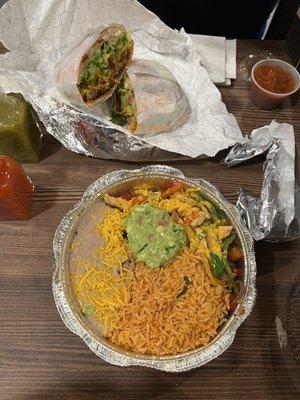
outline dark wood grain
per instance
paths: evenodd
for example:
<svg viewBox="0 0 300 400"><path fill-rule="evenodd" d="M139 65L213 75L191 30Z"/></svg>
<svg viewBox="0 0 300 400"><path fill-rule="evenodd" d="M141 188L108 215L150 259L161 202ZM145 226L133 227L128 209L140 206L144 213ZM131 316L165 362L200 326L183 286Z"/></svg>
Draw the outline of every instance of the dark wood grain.
<svg viewBox="0 0 300 400"><path fill-rule="evenodd" d="M252 314L238 331L233 345L220 357L202 368L181 374L169 374L142 368L120 368L107 364L90 352L81 339L70 333L61 321L54 304L51 287L51 279L53 267L52 238L60 219L80 198L85 188L101 175L120 168L136 168L135 164L98 160L71 153L50 136L44 137L42 160L37 165L29 164L24 166L36 187L32 206L33 218L27 222L1 222L0 230L0 400L48 400L52 399L83 400L193 399L218 400L249 399L263 400L300 399L299 376L299 326L296 332L289 310L292 296L300 282L300 250L299 241L282 244L257 243L256 248L258 271L257 287L258 293L255 308ZM260 111L249 101L247 84L237 81L230 87L221 89L223 98L228 108L236 117L245 134L273 119L294 124L298 151L300 143L300 107L298 98L289 99L278 109L271 111ZM255 195L260 192L262 173L262 162L257 162L230 170L220 163L220 157L211 160L171 163L189 176L206 178L218 186L222 192L233 203L240 188L251 190ZM238 41L238 60L250 52L270 51L278 57L288 59L283 42ZM288 335L288 345L282 349L279 344L275 322L276 315L280 318Z"/></svg>

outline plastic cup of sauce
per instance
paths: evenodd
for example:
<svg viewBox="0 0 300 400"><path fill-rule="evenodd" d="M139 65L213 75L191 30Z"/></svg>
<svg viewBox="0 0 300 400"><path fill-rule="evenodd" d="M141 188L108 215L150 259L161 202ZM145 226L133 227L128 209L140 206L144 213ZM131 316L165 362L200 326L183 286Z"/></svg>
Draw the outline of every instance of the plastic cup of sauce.
<svg viewBox="0 0 300 400"><path fill-rule="evenodd" d="M252 79L250 93L250 99L255 105L262 109L272 109L279 105L284 99L297 91L300 86L300 76L297 70L290 64L281 60L275 59L266 59L258 62L253 66L251 74Z"/></svg>

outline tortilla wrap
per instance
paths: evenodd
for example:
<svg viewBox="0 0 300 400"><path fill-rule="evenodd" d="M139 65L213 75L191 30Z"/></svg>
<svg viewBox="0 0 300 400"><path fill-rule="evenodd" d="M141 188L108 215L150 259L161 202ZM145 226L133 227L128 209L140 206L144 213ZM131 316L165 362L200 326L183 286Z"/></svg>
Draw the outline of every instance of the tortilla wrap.
<svg viewBox="0 0 300 400"><path fill-rule="evenodd" d="M176 129L181 125L185 123L189 116L191 111L190 105L187 97L170 71L158 62L152 60L136 59L127 66L121 81L114 93L112 107L112 121L118 124L126 126L131 133L139 135L150 135L162 132L171 131Z"/></svg>
<svg viewBox="0 0 300 400"><path fill-rule="evenodd" d="M133 50L133 42L128 32L124 26L119 24L112 24L97 33L87 37L65 57L62 62L58 67L58 81L60 92L72 103L76 105L92 107L107 100L112 94L120 81L125 68L132 58Z"/></svg>

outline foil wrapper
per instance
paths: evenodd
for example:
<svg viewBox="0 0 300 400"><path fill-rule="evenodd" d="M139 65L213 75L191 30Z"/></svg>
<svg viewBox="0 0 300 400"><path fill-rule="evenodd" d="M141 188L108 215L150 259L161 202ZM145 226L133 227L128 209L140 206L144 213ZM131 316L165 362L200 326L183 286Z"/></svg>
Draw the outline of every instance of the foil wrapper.
<svg viewBox="0 0 300 400"><path fill-rule="evenodd" d="M228 202L213 185L202 179L192 179L185 177L181 171L167 166L155 165L135 170L119 170L103 176L86 189L81 200L62 220L56 231L53 244L53 248L55 259L55 268L53 276L53 293L56 305L62 320L71 331L81 337L88 346L95 354L111 364L122 366L139 365L171 372L180 372L201 366L221 355L233 342L237 329L248 316L253 308L256 294L255 284L256 272L256 264L252 238L240 219L239 213L236 207ZM68 264L70 253L70 245L75 234L81 217L97 202L102 199L105 193L116 194L130 190L134 185L150 182L156 186L160 187L171 181L180 181L186 184L199 188L221 208L225 211L237 233L244 256L243 281L244 289L241 295L241 301L235 310L220 329L216 337L206 346L181 354L170 356L150 356L138 354L124 350L114 345L97 333L84 319L81 312L79 311L70 286Z"/></svg>
<svg viewBox="0 0 300 400"><path fill-rule="evenodd" d="M259 128L252 132L248 141L243 144L238 144L233 147L225 159L225 163L230 167L234 166L260 155L266 154L266 159L263 169L264 177L260 198L256 197L241 189L237 203L237 207L245 224L255 240L265 240L273 242L282 242L297 239L300 235L300 201L299 188L295 179L295 152L294 131L292 125L272 121L270 125Z"/></svg>
<svg viewBox="0 0 300 400"><path fill-rule="evenodd" d="M90 0L86 2L78 0L10 0L0 9L0 36L3 43L11 52L0 56L0 85L6 93L11 92L21 93L35 108L46 129L70 150L81 154L108 159L116 159L130 161L171 160L204 156L213 156L221 150L243 141L243 137L234 116L228 112L221 98L220 93L211 81L188 34L177 32L169 28L153 14L134 0L125 0L118 2L111 0ZM140 139L129 133L127 129L113 124L110 120L110 112L106 104L88 108L60 92L57 80L57 68L63 56L77 47L87 38L97 34L104 27L112 23L121 23L133 33L134 49L133 59L146 59L156 61L169 70L187 97L192 110L184 124L169 132L144 136Z"/></svg>

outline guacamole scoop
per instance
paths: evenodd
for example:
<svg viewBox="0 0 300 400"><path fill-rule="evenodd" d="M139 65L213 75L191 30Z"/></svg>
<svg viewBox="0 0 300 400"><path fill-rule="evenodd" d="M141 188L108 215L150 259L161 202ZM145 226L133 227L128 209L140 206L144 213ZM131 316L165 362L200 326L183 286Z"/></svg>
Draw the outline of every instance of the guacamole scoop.
<svg viewBox="0 0 300 400"><path fill-rule="evenodd" d="M183 228L172 220L167 212L158 208L152 206L148 204L143 204L134 208L124 222L124 227L127 234L128 243L135 259L143 262L148 266L155 269L167 263L175 257L180 251L182 247L186 242L186 236Z"/></svg>

